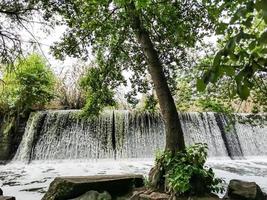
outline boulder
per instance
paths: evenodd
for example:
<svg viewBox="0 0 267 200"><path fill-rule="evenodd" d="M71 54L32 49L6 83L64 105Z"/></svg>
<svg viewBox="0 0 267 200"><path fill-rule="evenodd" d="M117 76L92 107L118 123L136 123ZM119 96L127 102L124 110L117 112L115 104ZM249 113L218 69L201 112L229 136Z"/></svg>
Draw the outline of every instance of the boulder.
<svg viewBox="0 0 267 200"><path fill-rule="evenodd" d="M141 187L144 185L143 176L141 175L99 175L95 176L75 177L59 177L55 178L53 182L51 183L47 192L41 200L61 200L72 199L80 196L91 190L101 192L106 191L113 197L121 196L131 191L135 187Z"/></svg>
<svg viewBox="0 0 267 200"><path fill-rule="evenodd" d="M228 186L227 192L224 198L222 199L227 200L266 200L265 196L259 186L254 182L249 182L238 180L231 180Z"/></svg>
<svg viewBox="0 0 267 200"><path fill-rule="evenodd" d="M102 193L100 193L96 191L89 191L84 194L74 199L70 199L73 200L112 200L112 199L111 195L107 192L106 191Z"/></svg>

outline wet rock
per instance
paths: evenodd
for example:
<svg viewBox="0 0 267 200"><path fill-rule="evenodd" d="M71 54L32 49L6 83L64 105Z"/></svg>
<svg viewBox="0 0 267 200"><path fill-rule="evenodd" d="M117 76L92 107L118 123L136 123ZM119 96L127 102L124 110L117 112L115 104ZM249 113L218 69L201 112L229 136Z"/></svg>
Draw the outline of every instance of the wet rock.
<svg viewBox="0 0 267 200"><path fill-rule="evenodd" d="M100 193L96 191L90 191L88 192L87 192L79 197L70 200L110 200L112 199L111 195L107 192L105 191L102 193Z"/></svg>
<svg viewBox="0 0 267 200"><path fill-rule="evenodd" d="M15 197L4 196L0 196L0 200L15 200Z"/></svg>
<svg viewBox="0 0 267 200"><path fill-rule="evenodd" d="M75 177L58 177L51 183L49 188L42 200L61 200L72 199L80 196L91 190L97 191L99 192L106 191L113 197L121 196L128 193L135 187L142 187L144 184L142 175L109 175L111 176L103 175L99 175L97 176Z"/></svg>
<svg viewBox="0 0 267 200"><path fill-rule="evenodd" d="M231 180L228 187L227 192L227 193L223 199L226 200L266 200L266 199L262 191L258 185L254 182L247 182L239 180Z"/></svg>

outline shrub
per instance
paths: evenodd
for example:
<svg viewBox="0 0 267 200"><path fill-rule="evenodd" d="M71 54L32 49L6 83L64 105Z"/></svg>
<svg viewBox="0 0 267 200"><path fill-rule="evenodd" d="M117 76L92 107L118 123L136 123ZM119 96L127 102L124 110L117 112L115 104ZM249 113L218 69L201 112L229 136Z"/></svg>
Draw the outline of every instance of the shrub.
<svg viewBox="0 0 267 200"><path fill-rule="evenodd" d="M215 175L212 169L205 166L205 164L207 157L207 144L198 143L194 145L187 148L185 152L179 152L172 156L171 152L166 152L159 156L156 160L157 164L161 164L162 165L166 175L165 178L166 178L165 182L169 192L174 193L180 195L187 195L194 196L192 195L201 196L213 192L223 192L223 188L221 185L223 181L219 178L215 178Z"/></svg>
<svg viewBox="0 0 267 200"><path fill-rule="evenodd" d="M16 62L14 68L12 68L12 72L8 67L3 72L3 80L4 84L0 91L1 110L5 112L7 110L11 111L15 111L19 113L23 113L34 108L39 108L43 106L51 100L54 96L54 89L55 79L54 75L48 67L42 57L36 54L32 54L24 59L21 59Z"/></svg>
<svg viewBox="0 0 267 200"><path fill-rule="evenodd" d="M92 67L87 70L87 72L84 77L81 78L81 83L80 81L81 88L85 91L86 95L86 103L83 109L83 115L90 117L94 117L98 115L105 107L114 106L116 106L116 102L114 96L114 92L107 82L105 74L102 69Z"/></svg>

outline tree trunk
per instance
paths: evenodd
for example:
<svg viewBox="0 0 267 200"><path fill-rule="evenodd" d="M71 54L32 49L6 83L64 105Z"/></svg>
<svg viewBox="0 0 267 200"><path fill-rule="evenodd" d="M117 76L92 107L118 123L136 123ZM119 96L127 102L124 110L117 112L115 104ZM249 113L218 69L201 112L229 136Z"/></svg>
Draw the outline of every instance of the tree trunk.
<svg viewBox="0 0 267 200"><path fill-rule="evenodd" d="M184 136L176 107L174 101L167 83L166 77L164 73L162 64L159 59L159 55L155 49L148 32L144 27L141 22L139 14L135 7L134 3L132 2L128 4L126 9L132 22L131 26L135 32L137 40L140 45L145 56L148 64L148 70L150 74L155 87L156 92L160 106L161 112L164 120L166 133L166 143L165 150L169 150L173 153L184 150L185 148Z"/></svg>

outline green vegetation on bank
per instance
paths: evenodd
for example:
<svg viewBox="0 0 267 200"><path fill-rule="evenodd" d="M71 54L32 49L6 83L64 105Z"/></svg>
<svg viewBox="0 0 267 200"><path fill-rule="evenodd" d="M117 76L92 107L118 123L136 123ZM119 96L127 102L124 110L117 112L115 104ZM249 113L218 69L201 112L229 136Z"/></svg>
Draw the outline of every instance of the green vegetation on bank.
<svg viewBox="0 0 267 200"><path fill-rule="evenodd" d="M3 113L11 113L22 114L31 111L32 109L41 108L47 103L48 103L53 99L55 92L55 83L56 79L54 75L47 65L42 57L36 54L28 55L25 59L20 59L15 62L14 66L9 67L5 67L2 72L2 82L0 90L0 111Z"/></svg>
<svg viewBox="0 0 267 200"><path fill-rule="evenodd" d="M35 53L24 58L19 59L11 66L3 66L1 71L2 79L0 87L0 160L10 160L15 153L24 132L20 128L26 126L29 113L33 110L42 108L53 99L55 93L54 89L56 80L54 75L47 65L44 59Z"/></svg>

